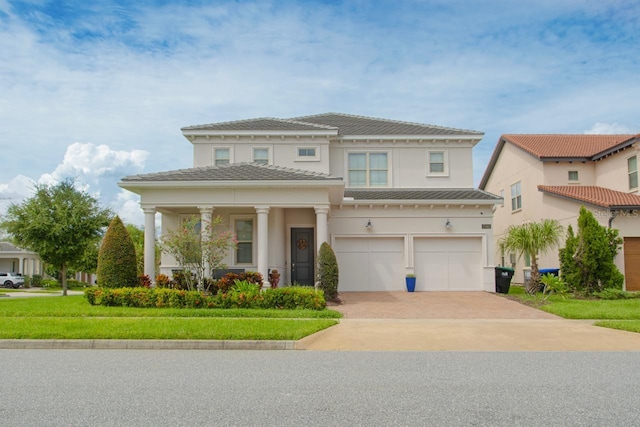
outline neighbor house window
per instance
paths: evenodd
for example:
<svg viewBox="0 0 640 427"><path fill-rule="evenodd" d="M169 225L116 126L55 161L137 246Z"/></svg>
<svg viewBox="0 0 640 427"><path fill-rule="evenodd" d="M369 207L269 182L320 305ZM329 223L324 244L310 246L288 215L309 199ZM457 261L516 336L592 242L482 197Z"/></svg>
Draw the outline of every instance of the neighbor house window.
<svg viewBox="0 0 640 427"><path fill-rule="evenodd" d="M568 171L568 180L571 182L575 182L579 181L579 176L578 171Z"/></svg>
<svg viewBox="0 0 640 427"><path fill-rule="evenodd" d="M628 158L628 176L629 188L630 190L638 188L638 176L637 159L637 155L632 157Z"/></svg>
<svg viewBox="0 0 640 427"><path fill-rule="evenodd" d="M214 162L215 166L228 165L230 162L230 149L228 148L215 148L214 151Z"/></svg>
<svg viewBox="0 0 640 427"><path fill-rule="evenodd" d="M531 267L531 255L529 253L525 253L524 256L525 267Z"/></svg>
<svg viewBox="0 0 640 427"><path fill-rule="evenodd" d="M512 211L516 211L521 209L522 207L521 184L521 182L517 182L511 186L511 197Z"/></svg>
<svg viewBox="0 0 640 427"><path fill-rule="evenodd" d="M446 151L427 151L428 161L428 175L447 175L448 171L447 164L447 155Z"/></svg>
<svg viewBox="0 0 640 427"><path fill-rule="evenodd" d="M235 229L237 242L236 251L236 264L253 264L253 219L237 219L235 222Z"/></svg>
<svg viewBox="0 0 640 427"><path fill-rule="evenodd" d="M267 165L269 164L269 149L264 147L255 147L257 148L253 148L253 162L256 163Z"/></svg>
<svg viewBox="0 0 640 427"><path fill-rule="evenodd" d="M383 187L388 185L388 157L387 153L349 153L348 158L348 173L349 185L353 187Z"/></svg>
<svg viewBox="0 0 640 427"><path fill-rule="evenodd" d="M318 147L296 147L296 160L301 161L308 161L319 160L318 151Z"/></svg>

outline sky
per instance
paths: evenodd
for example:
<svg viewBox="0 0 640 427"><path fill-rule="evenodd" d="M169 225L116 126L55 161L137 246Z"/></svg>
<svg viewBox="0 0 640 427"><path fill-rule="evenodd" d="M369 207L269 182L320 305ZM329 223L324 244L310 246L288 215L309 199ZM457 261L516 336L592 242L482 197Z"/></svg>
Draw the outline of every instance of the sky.
<svg viewBox="0 0 640 427"><path fill-rule="evenodd" d="M0 216L12 202L18 204L32 195L34 186L74 178L77 186L120 215L126 223L143 224L138 196L119 188L117 183L123 176L192 167L192 146L179 132L183 126L260 117L292 117L331 112L353 114L482 131L486 134L474 150L475 186L479 181L501 133L640 133L640 2L629 0L412 0L186 1L182 0L90 1L0 1Z"/></svg>

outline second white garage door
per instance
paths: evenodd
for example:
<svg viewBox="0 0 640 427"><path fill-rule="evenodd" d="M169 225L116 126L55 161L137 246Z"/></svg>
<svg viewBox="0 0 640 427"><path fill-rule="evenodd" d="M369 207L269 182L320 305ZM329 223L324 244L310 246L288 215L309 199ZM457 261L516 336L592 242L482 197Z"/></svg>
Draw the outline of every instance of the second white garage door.
<svg viewBox="0 0 640 427"><path fill-rule="evenodd" d="M482 238L415 238L414 243L414 262L417 279L416 284L416 291L469 291L482 289Z"/></svg>
<svg viewBox="0 0 640 427"><path fill-rule="evenodd" d="M405 269L404 254L404 239L395 237L381 238L365 237L361 238L345 237L336 237L334 247L339 268L339 292L358 291L401 291L405 289L404 280Z"/></svg>

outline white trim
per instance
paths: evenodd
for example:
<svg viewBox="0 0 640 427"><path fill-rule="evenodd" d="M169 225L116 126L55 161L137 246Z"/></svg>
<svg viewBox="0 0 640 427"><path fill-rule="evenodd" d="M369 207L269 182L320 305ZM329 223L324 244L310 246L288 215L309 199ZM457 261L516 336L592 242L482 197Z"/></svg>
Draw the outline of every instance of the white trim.
<svg viewBox="0 0 640 427"><path fill-rule="evenodd" d="M258 234L257 227L257 214L230 214L229 218L232 228L233 235L237 238L236 223L239 220L252 220L252 258L251 263L237 263L237 249L234 249L231 256L232 266L247 269L257 269L257 238Z"/></svg>
<svg viewBox="0 0 640 427"><path fill-rule="evenodd" d="M294 146L294 151L295 161L306 162L316 161L320 161L320 151L319 146ZM314 156L300 156L300 149L312 149L316 152Z"/></svg>
<svg viewBox="0 0 640 427"><path fill-rule="evenodd" d="M233 162L233 147L231 146L214 146L216 145L212 146L212 165L217 166L216 161L216 151L219 150L228 150L229 154L228 160L228 164L232 164Z"/></svg>
<svg viewBox="0 0 640 427"><path fill-rule="evenodd" d="M393 176L392 170L393 158L391 149L369 149L365 147L359 148L355 148L344 150L345 188L361 189L382 188L393 188L392 178ZM385 153L387 156L387 181L385 186L371 186L369 178L370 169L369 164L369 154L377 154L380 153ZM367 159L366 168L366 185L362 186L352 186L349 179L349 154L365 154Z"/></svg>
<svg viewBox="0 0 640 427"><path fill-rule="evenodd" d="M255 162L255 151L258 150L267 150L267 165L272 165L273 163L273 146L271 145L252 145L251 148L251 162Z"/></svg>
<svg viewBox="0 0 640 427"><path fill-rule="evenodd" d="M438 149L426 149L426 177L449 177L449 171L448 150L440 148ZM432 153L441 153L443 156L443 172L431 172L430 169L431 164L430 157Z"/></svg>

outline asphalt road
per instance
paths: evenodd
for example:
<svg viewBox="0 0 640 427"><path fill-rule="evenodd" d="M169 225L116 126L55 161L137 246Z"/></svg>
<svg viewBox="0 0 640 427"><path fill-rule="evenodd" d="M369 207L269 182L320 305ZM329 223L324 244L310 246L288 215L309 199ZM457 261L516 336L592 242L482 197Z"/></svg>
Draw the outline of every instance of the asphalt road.
<svg viewBox="0 0 640 427"><path fill-rule="evenodd" d="M536 426L621 426L640 425L640 352L590 352L380 352L105 350L0 350L2 369L0 377L0 426L132 426L271 425L276 426L333 425Z"/></svg>

